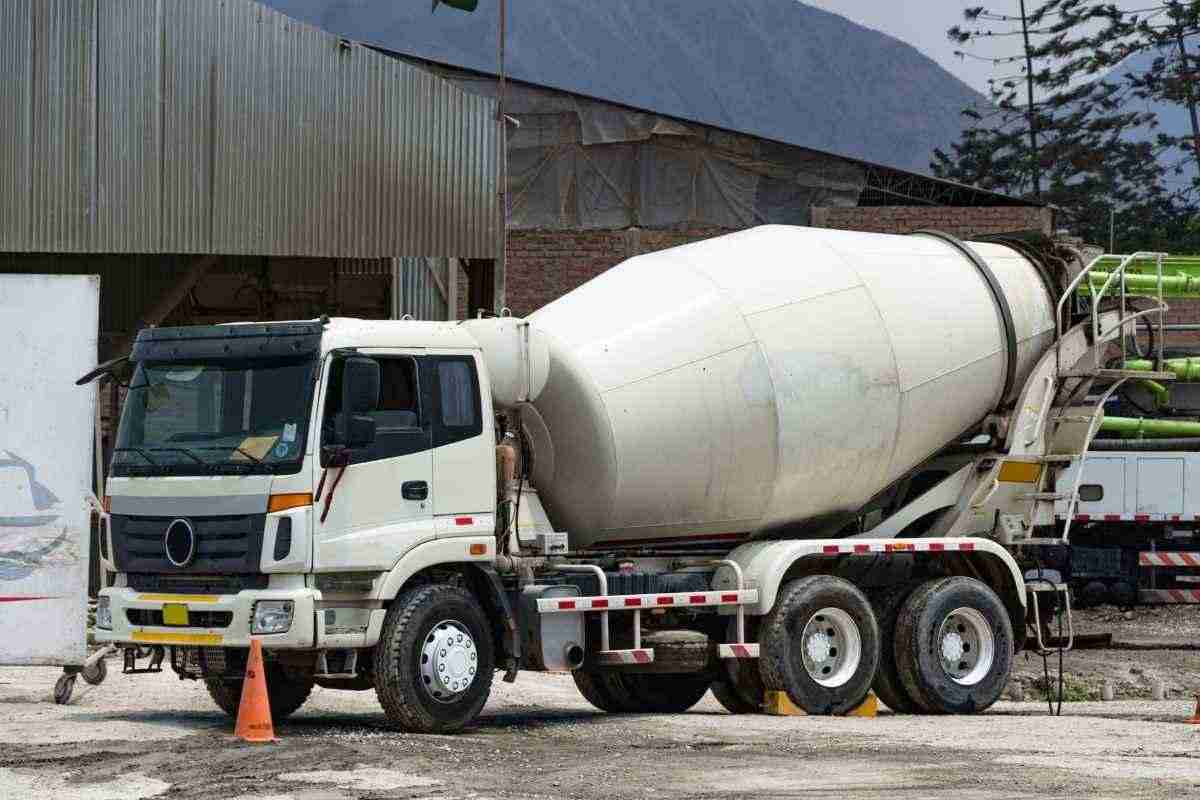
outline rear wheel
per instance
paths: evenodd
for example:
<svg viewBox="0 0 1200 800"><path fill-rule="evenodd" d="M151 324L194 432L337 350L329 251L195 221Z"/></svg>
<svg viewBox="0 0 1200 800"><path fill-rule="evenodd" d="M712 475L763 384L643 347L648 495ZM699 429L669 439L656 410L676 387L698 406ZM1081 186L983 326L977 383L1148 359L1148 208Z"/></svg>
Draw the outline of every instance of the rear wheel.
<svg viewBox="0 0 1200 800"><path fill-rule="evenodd" d="M1012 667L1013 647L1011 623L1003 603L991 588L977 579L959 576L932 580L922 585L905 601L897 617L895 641L897 669L905 690L922 710L932 713L975 713L987 709L998 699L1007 684Z"/></svg>
<svg viewBox="0 0 1200 800"><path fill-rule="evenodd" d="M636 711L652 713L683 713L698 703L708 691L712 680L711 675L704 673L685 673L681 674L633 674L620 676L621 681L627 686L634 701Z"/></svg>
<svg viewBox="0 0 1200 800"><path fill-rule="evenodd" d="M860 590L847 581L833 576L815 575L792 580L781 588L774 607L764 620L760 634L762 679L767 689L785 691L794 704L810 714L833 715L846 713L862 703L870 689L879 658L879 632L870 603Z"/></svg>
<svg viewBox="0 0 1200 800"><path fill-rule="evenodd" d="M765 701L765 690L757 660L726 659L718 670L716 679L712 682L711 691L724 708L732 714L748 714L761 712Z"/></svg>
<svg viewBox="0 0 1200 800"><path fill-rule="evenodd" d="M872 688L880 700L894 713L907 714L918 710L917 706L904 687L899 674L896 661L895 632L897 617L904 602L916 587L916 583L906 583L879 591L871 597L880 634L880 657Z"/></svg>
<svg viewBox="0 0 1200 800"><path fill-rule="evenodd" d="M580 668L571 673L577 687L585 699L599 710L611 713L623 713L635 710L634 700L627 686L622 683L621 676L612 671L587 669Z"/></svg>
<svg viewBox="0 0 1200 800"><path fill-rule="evenodd" d="M451 585L435 584L409 590L396 599L388 611L373 660L376 694L389 720L408 732L445 733L458 731L475 719L489 696L495 665L491 629L477 600L467 591Z"/></svg>
<svg viewBox="0 0 1200 800"><path fill-rule="evenodd" d="M279 722L297 711L307 701L314 684L312 678L297 677L286 672L276 666L267 666L265 675L269 705L273 722ZM205 679L206 689L217 706L233 719L237 719L244 681L240 679L233 680Z"/></svg>

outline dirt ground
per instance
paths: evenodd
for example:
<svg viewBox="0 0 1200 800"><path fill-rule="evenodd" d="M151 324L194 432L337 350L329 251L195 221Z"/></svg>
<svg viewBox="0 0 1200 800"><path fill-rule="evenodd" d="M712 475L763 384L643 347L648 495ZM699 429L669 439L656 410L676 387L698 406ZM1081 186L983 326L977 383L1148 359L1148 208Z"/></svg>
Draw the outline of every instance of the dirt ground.
<svg viewBox="0 0 1200 800"><path fill-rule="evenodd" d="M79 683L70 706L54 706L49 696L57 671L49 668L0 668L0 800L52 797L67 800L201 799L332 800L379 798L584 798L600 800L643 798L955 798L961 800L1012 798L1173 798L1200 793L1200 727L1181 723L1193 709L1189 698L1065 704L1063 717L1048 717L1044 702L1003 703L976 717L905 717L882 713L874 719L726 715L710 695L688 714L615 716L597 713L579 697L569 677L523 673L513 685L498 682L480 723L458 736L410 736L387 730L372 692L350 693L318 689L298 715L277 727L278 744L250 746L232 738L232 723L215 710L202 686L171 675L122 676L114 659L108 681L95 688ZM1098 671L1161 670L1200 682L1200 652L1151 653L1104 650L1071 654L1067 668Z"/></svg>

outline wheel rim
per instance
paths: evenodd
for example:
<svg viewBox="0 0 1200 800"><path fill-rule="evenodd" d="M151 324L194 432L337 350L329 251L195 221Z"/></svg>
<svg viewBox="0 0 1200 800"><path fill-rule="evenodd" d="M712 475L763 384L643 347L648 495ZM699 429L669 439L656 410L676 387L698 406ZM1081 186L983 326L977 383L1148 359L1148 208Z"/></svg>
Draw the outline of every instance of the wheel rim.
<svg viewBox="0 0 1200 800"><path fill-rule="evenodd" d="M847 683L855 673L861 661L861 638L858 627L850 615L841 609L828 607L821 609L812 615L803 630L801 637L801 650L803 665L810 677L819 684L826 687L836 687Z"/></svg>
<svg viewBox="0 0 1200 800"><path fill-rule="evenodd" d="M421 673L422 683L429 695L436 701L450 703L459 699L471 686L475 680L478 664L478 655L475 644L467 626L457 620L445 620L434 625L427 635L421 650Z"/></svg>
<svg viewBox="0 0 1200 800"><path fill-rule="evenodd" d="M981 612L974 608L960 607L946 616L939 629L937 643L943 669L950 678L960 685L968 686L977 684L989 673L994 662L994 638L991 626Z"/></svg>

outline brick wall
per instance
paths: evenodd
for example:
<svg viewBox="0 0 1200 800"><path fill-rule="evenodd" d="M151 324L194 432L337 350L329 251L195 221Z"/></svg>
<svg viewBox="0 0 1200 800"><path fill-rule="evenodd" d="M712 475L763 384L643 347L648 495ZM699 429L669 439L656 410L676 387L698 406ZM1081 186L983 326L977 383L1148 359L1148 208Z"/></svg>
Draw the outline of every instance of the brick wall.
<svg viewBox="0 0 1200 800"><path fill-rule="evenodd" d="M727 228L693 228L688 230L512 231L508 234L506 303L515 315L527 315L629 257L727 233ZM938 229L963 238L986 233L1000 233L1035 229L1052 234L1053 217L1049 209L1018 207L861 207L857 208L813 208L813 226L873 232L905 233L924 228Z"/></svg>
<svg viewBox="0 0 1200 800"><path fill-rule="evenodd" d="M1048 235L1053 234L1053 213L1051 209L1030 207L957 207L901 206L877 207L868 206L848 208L812 208L812 226L856 231L903 234L922 229L935 229L962 238L980 235L1036 230Z"/></svg>
<svg viewBox="0 0 1200 800"><path fill-rule="evenodd" d="M716 236L730 231L718 228L695 228L686 230L645 230L641 229L588 231L512 231L508 234L506 288L507 303L514 315L527 315L630 257Z"/></svg>

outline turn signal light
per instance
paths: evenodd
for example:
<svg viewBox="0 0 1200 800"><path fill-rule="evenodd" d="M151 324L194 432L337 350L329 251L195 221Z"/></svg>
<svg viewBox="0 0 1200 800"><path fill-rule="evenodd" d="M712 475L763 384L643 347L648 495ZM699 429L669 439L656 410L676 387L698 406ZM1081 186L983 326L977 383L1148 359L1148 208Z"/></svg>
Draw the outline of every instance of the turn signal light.
<svg viewBox="0 0 1200 800"><path fill-rule="evenodd" d="M288 494L276 494L270 496L268 504L268 513L274 513L300 507L309 506L313 504L313 497L311 493L290 493Z"/></svg>
<svg viewBox="0 0 1200 800"><path fill-rule="evenodd" d="M487 545L483 543L474 543L469 546L469 554L474 556L485 555L487 552Z"/></svg>

